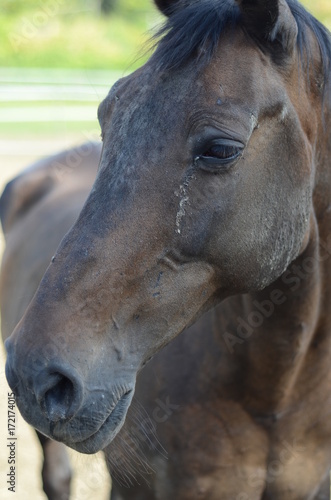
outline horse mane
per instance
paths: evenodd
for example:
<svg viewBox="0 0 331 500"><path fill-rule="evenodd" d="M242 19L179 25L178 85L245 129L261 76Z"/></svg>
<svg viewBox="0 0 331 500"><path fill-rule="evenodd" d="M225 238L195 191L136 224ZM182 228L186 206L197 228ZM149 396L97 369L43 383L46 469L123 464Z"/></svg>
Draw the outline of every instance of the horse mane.
<svg viewBox="0 0 331 500"><path fill-rule="evenodd" d="M212 0L194 1L181 0L177 9L172 12L167 20L153 38L156 42L156 50L153 55L153 59L159 69L170 71L178 69L194 58L195 62L199 62L203 65L210 61L217 46L221 34L227 27L234 27L241 24L241 15L237 3L233 0ZM297 24L298 28L297 46L302 60L309 67L310 53L309 30L313 33L319 46L321 57L322 69L325 82L329 80L331 68L331 36L327 28L314 17L296 0L287 0L288 5Z"/></svg>

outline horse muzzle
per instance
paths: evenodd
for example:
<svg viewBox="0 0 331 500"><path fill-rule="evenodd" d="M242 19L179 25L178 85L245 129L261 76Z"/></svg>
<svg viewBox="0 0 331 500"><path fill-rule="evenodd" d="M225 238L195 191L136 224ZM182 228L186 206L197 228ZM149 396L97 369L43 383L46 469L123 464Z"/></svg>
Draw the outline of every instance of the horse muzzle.
<svg viewBox="0 0 331 500"><path fill-rule="evenodd" d="M41 368L39 364L30 365L29 374L25 371L23 376L19 371L14 348L10 340L5 343L7 349L6 376L10 387L15 394L17 405L24 419L44 435L61 442L82 453L91 454L101 450L111 442L119 431L123 424L134 393L135 381L119 381L107 388L99 389L99 384L92 381L83 383L82 379L72 366L52 362Z"/></svg>

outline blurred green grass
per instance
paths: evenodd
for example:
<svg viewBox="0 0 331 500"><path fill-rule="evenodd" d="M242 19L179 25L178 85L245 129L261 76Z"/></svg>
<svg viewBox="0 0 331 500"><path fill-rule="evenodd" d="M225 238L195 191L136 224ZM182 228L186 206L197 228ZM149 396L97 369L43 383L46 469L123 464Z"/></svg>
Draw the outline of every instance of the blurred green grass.
<svg viewBox="0 0 331 500"><path fill-rule="evenodd" d="M98 8L101 0L46 0L42 1L1 0L0 37L0 66L13 67L38 67L120 69L135 68L141 64L138 51L148 39L150 30L161 18L151 0L117 0L111 13L107 16L101 14Z"/></svg>
<svg viewBox="0 0 331 500"><path fill-rule="evenodd" d="M0 66L15 67L38 67L120 69L134 69L142 63L146 55L139 59L139 51L148 39L151 30L162 21L162 16L157 11L152 0L113 0L114 7L109 16L100 15L100 0L46 0L42 1L28 0L1 0L0 35ZM302 4L331 29L331 0L302 0Z"/></svg>
<svg viewBox="0 0 331 500"><path fill-rule="evenodd" d="M0 0L0 133L3 138L76 133L82 130L99 129L96 117L97 106L116 79L140 66L148 56L146 52L146 44L152 32L164 19L157 11L152 0L113 0L115 6L108 16L102 15L100 11L100 0ZM331 29L331 0L301 0L308 10ZM81 82L93 91L80 99L77 94L72 102L65 93L74 87L72 80L77 82L76 92ZM39 95L35 98L28 95L29 88L40 85L56 87L57 95L50 93L46 96ZM95 112L88 118L76 115L78 106L91 105L94 102ZM48 108L54 118L45 120L40 119L40 108ZM5 118L8 114L8 108L12 109L17 121ZM62 117L51 109L57 111L63 109Z"/></svg>
<svg viewBox="0 0 331 500"><path fill-rule="evenodd" d="M301 0L301 2L311 13L331 30L331 0Z"/></svg>

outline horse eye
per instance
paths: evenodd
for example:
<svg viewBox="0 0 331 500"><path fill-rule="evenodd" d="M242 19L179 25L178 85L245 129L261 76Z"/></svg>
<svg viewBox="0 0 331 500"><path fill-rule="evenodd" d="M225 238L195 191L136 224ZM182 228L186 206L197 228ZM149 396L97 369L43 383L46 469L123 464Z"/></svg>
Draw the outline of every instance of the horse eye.
<svg viewBox="0 0 331 500"><path fill-rule="evenodd" d="M236 157L240 152L239 148L232 146L218 145L214 145L216 146L212 146L201 156L204 158L214 158L222 160L230 160Z"/></svg>
<svg viewBox="0 0 331 500"><path fill-rule="evenodd" d="M203 169L216 172L223 170L227 170L236 159L240 157L243 149L243 145L235 141L224 140L226 141L219 141L215 142L204 148L203 153L196 157L195 162L199 162L199 166Z"/></svg>

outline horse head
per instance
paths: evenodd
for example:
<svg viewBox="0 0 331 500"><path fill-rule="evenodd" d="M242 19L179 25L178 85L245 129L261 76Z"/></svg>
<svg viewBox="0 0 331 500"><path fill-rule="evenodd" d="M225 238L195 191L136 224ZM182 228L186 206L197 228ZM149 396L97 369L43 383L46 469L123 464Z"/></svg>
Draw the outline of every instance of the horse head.
<svg viewBox="0 0 331 500"><path fill-rule="evenodd" d="M261 290L282 275L291 262L306 249L314 223L313 194L317 164L315 152L320 130L325 67L323 54L297 3L292 0L211 0L184 2L156 0L158 7L169 16L155 51L144 66L116 83L99 107L98 115L102 131L103 147L97 178L77 221L65 237L53 258L27 311L6 344L8 354L6 373L23 417L41 432L82 452L92 453L106 446L121 428L133 396L137 374L148 360L205 311L230 295Z"/></svg>

